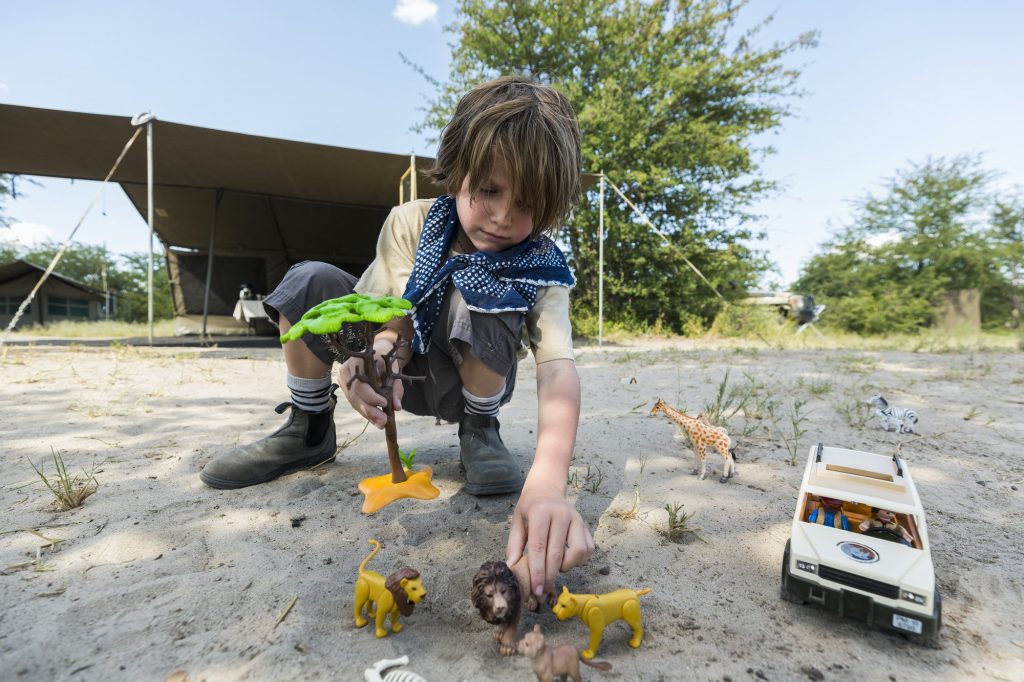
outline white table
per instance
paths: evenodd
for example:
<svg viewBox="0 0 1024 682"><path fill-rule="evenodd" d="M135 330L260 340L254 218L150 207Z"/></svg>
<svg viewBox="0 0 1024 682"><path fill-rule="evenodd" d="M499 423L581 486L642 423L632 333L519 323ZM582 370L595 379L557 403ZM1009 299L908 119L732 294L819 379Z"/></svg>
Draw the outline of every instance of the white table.
<svg viewBox="0 0 1024 682"><path fill-rule="evenodd" d="M263 304L263 300L241 299L236 304L233 313L233 317L237 320L246 322L249 326L251 331L255 331L257 325L262 320L270 321Z"/></svg>

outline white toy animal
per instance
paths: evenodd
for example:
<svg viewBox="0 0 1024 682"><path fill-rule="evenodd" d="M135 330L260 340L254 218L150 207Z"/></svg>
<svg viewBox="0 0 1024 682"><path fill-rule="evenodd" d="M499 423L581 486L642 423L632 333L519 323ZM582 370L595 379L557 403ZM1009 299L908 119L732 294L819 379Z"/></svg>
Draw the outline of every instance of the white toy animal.
<svg viewBox="0 0 1024 682"><path fill-rule="evenodd" d="M894 430L900 433L914 433L914 426L918 421L918 417L915 411L909 408L891 406L883 396L876 394L865 402L875 407L875 413L878 417L881 425L886 431Z"/></svg>
<svg viewBox="0 0 1024 682"><path fill-rule="evenodd" d="M382 676L383 671L396 666L404 666L408 664L409 660L408 656L403 656L397 659L387 659L379 661L372 667L364 670L364 680L367 682L427 682L424 678L411 671L404 670L398 671L396 670L388 672Z"/></svg>

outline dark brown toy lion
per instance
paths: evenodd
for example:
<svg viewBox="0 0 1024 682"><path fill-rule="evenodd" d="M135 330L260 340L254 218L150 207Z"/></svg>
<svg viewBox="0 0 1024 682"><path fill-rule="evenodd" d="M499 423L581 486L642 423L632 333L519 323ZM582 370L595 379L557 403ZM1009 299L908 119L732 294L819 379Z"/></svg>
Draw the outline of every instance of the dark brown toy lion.
<svg viewBox="0 0 1024 682"><path fill-rule="evenodd" d="M536 612L540 605L530 590L529 571L525 555L510 568L504 561L489 561L484 563L474 577L472 585L471 600L474 606L486 622L497 626L493 634L493 639L499 643L499 652L506 657L516 654L516 638L523 607ZM547 595L550 604L553 595Z"/></svg>

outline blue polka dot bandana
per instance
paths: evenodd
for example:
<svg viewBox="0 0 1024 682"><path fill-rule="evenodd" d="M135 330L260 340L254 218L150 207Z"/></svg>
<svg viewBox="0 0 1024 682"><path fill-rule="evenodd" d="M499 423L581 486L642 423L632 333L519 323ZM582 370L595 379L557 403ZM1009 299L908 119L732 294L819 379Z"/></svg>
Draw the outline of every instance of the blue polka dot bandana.
<svg viewBox="0 0 1024 682"><path fill-rule="evenodd" d="M575 279L561 251L549 237L530 239L499 253L478 252L448 256L459 228L455 199L448 194L438 199L428 212L420 238L412 271L403 297L413 303L412 313L414 328L413 350L424 354L429 347L432 330L440 315L444 295L450 282L460 291L470 310L487 313L527 311L535 304L538 287L561 286L570 288L575 285Z"/></svg>

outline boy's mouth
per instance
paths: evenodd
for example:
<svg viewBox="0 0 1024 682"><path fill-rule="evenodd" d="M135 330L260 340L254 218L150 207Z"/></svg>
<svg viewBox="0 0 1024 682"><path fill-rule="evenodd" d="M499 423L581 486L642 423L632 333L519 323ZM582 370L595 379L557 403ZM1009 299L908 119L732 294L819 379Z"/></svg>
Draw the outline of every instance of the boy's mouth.
<svg viewBox="0 0 1024 682"><path fill-rule="evenodd" d="M504 241L507 239L503 236L495 234L485 231L481 230L481 234L488 239L495 241Z"/></svg>

